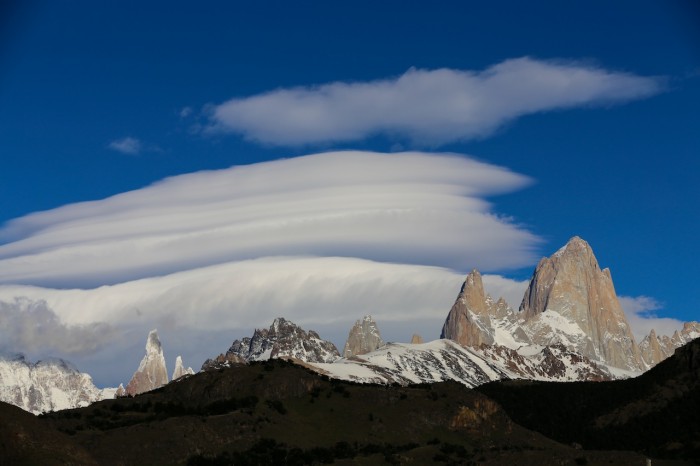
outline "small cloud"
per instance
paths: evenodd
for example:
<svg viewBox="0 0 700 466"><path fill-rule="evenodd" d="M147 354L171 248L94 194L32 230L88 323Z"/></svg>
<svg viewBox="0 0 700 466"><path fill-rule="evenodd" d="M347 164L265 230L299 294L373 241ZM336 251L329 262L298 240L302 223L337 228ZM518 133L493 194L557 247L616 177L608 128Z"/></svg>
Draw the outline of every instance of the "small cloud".
<svg viewBox="0 0 700 466"><path fill-rule="evenodd" d="M115 140L109 143L108 147L113 150L126 154L132 155L136 155L140 153L143 147L141 141L135 138L131 137L125 137L120 139Z"/></svg>
<svg viewBox="0 0 700 466"><path fill-rule="evenodd" d="M204 132L233 132L259 143L282 146L295 146L359 140L382 134L419 144L433 146L488 136L509 122L526 115L548 111L597 105L607 105L645 98L664 90L664 79L613 71L576 62L546 61L524 57L507 60L480 71L451 69L426 70L412 68L399 77L365 82L334 82L312 87L285 88L251 96L234 99L204 108L202 112L210 118Z"/></svg>
<svg viewBox="0 0 700 466"><path fill-rule="evenodd" d="M179 112L180 119L181 118L186 118L191 115L193 111L192 107L188 106L184 106Z"/></svg>
<svg viewBox="0 0 700 466"><path fill-rule="evenodd" d="M634 334L638 342L648 335L653 328L658 336L665 335L671 336L673 332L682 328L683 322L676 319L664 317L658 317L654 311L662 310L664 304L651 297L645 296L630 297L626 296L620 296L619 301L625 313Z"/></svg>

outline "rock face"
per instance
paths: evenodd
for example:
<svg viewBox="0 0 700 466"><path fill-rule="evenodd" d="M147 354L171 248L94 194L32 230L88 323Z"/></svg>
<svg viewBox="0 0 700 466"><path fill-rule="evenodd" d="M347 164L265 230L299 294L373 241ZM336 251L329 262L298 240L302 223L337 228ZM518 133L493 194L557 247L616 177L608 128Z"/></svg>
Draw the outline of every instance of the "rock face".
<svg viewBox="0 0 700 466"><path fill-rule="evenodd" d="M126 394L131 396L158 388L168 383L167 369L161 343L158 337L157 330L152 330L148 336L146 344L146 354L140 363L139 367L126 387Z"/></svg>
<svg viewBox="0 0 700 466"><path fill-rule="evenodd" d="M349 333L343 352L343 357L347 358L356 355L365 354L371 352L384 345L380 332L375 322L369 314L361 320L357 320Z"/></svg>
<svg viewBox="0 0 700 466"><path fill-rule="evenodd" d="M175 380L186 375L194 375L194 370L190 367L185 369L183 364L182 357L178 355L176 359L175 368L173 372L171 380Z"/></svg>
<svg viewBox="0 0 700 466"><path fill-rule="evenodd" d="M293 358L308 362L331 362L339 358L340 354L334 344L321 338L315 331L311 330L307 332L295 324L283 318L276 318L268 329L256 329L252 337L235 340L225 355L220 355L217 359L224 361L258 361L276 358Z"/></svg>
<svg viewBox="0 0 700 466"><path fill-rule="evenodd" d="M642 370L644 366L639 349L617 298L609 269L601 270L590 246L579 237L574 237L550 258L543 258L539 263L531 279L520 307L522 316L529 326L536 329L531 338L534 343L544 345L559 343L574 347L580 354L616 367L634 371ZM575 339L569 338L567 334L575 334Z"/></svg>
<svg viewBox="0 0 700 466"><path fill-rule="evenodd" d="M411 344L420 344L424 343L424 341L422 337L418 334L413 334L411 340Z"/></svg>
<svg viewBox="0 0 700 466"><path fill-rule="evenodd" d="M490 295L486 294L483 287L482 278L478 270L474 269L468 274L455 302L448 315L441 331L441 338L446 338L457 342L464 346L479 347L483 345L491 345L498 344L516 348L525 344L530 344L529 336L517 325L518 318L515 313L501 297L495 303Z"/></svg>
<svg viewBox="0 0 700 466"><path fill-rule="evenodd" d="M456 300L449 313L441 331L441 337L452 340L462 345L477 347L483 344L491 345L495 342L491 330L490 310L486 298L480 273L475 269L468 274Z"/></svg>
<svg viewBox="0 0 700 466"><path fill-rule="evenodd" d="M0 357L0 400L12 404L32 413L37 414L44 412L83 407L101 399L113 397L113 389L99 390L93 383L90 375L80 372L70 363L61 359L54 359L32 363L26 360L23 355Z"/></svg>

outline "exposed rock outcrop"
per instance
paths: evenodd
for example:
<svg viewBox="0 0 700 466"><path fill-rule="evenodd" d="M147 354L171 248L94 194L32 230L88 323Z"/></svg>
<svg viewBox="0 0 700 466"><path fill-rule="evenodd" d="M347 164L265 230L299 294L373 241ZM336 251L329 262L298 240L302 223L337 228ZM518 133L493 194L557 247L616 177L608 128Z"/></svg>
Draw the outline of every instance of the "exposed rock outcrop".
<svg viewBox="0 0 700 466"><path fill-rule="evenodd" d="M158 388L168 383L167 369L161 343L158 337L157 330L152 330L148 336L146 344L146 354L140 363L139 367L126 387L126 394L131 396Z"/></svg>
<svg viewBox="0 0 700 466"><path fill-rule="evenodd" d="M384 345L380 332L375 322L370 315L365 315L362 320L357 320L349 333L343 352L343 357L347 358L356 355L365 354L371 352Z"/></svg>
<svg viewBox="0 0 700 466"><path fill-rule="evenodd" d="M194 370L190 367L185 369L183 364L182 357L178 355L176 359L175 368L171 380L175 380L186 375L194 375Z"/></svg>
<svg viewBox="0 0 700 466"><path fill-rule="evenodd" d="M236 365L243 365L247 364L247 360L243 359L243 358L236 354L226 354L222 353L216 357L207 359L202 365L201 370L204 371L219 369Z"/></svg>
<svg viewBox="0 0 700 466"><path fill-rule="evenodd" d="M283 318L276 318L268 329L256 329L252 337L235 340L225 355L220 355L217 359L233 361L239 360L244 361L257 361L278 358L293 358L308 362L331 362L339 358L340 354L334 344L321 338L314 330L305 331L294 323Z"/></svg>
<svg viewBox="0 0 700 466"><path fill-rule="evenodd" d="M422 337L418 334L413 334L411 340L411 344L420 344L424 343L424 341Z"/></svg>

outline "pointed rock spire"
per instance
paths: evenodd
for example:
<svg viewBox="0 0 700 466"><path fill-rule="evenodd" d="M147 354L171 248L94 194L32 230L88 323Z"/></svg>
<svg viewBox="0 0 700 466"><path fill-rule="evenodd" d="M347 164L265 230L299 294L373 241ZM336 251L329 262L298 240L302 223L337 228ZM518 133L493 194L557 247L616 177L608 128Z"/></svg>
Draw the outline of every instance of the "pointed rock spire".
<svg viewBox="0 0 700 466"><path fill-rule="evenodd" d="M132 377L126 388L127 395L134 395L158 388L168 383L167 371L161 343L158 337L157 330L154 329L149 333L146 344L146 354L142 360L137 370Z"/></svg>
<svg viewBox="0 0 700 466"><path fill-rule="evenodd" d="M493 337L489 331L491 327L489 313L490 305L484 292L481 274L474 268L467 276L458 296L447 317L441 333L441 337L452 340L462 345L478 347L482 344L493 344Z"/></svg>
<svg viewBox="0 0 700 466"><path fill-rule="evenodd" d="M420 344L424 343L424 341L422 337L418 334L413 334L411 340L411 344Z"/></svg>
<svg viewBox="0 0 700 466"><path fill-rule="evenodd" d="M347 358L356 355L366 354L376 350L385 344L382 338L376 323L370 315L365 315L362 320L357 320L349 333L343 352L343 357Z"/></svg>
<svg viewBox="0 0 700 466"><path fill-rule="evenodd" d="M564 341L557 336L557 331L568 325L567 332L581 333L573 345L575 350L588 357L618 367L630 370L641 370L644 366L640 352L623 311L618 301L609 269L601 270L589 244L579 237L573 237L568 243L549 258L543 258L536 267L520 307L521 316L530 324L542 323L534 333L533 343L546 345L558 342L569 344L571 339Z"/></svg>
<svg viewBox="0 0 700 466"><path fill-rule="evenodd" d="M185 370L183 363L182 358L179 354L176 359L174 372L173 372L171 380L175 380L186 375L193 375L194 371L190 366Z"/></svg>

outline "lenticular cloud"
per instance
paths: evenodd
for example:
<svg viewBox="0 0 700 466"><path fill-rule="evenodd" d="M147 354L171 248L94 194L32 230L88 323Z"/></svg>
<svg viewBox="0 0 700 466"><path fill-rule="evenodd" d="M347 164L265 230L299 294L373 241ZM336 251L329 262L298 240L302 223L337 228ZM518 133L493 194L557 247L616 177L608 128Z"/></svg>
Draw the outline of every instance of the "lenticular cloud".
<svg viewBox="0 0 700 466"><path fill-rule="evenodd" d="M435 145L487 136L508 122L525 115L554 110L594 105L606 105L649 97L663 90L663 80L605 69L575 62L545 61L524 57L504 61L481 71L449 69L426 70L413 68L396 78L362 82L335 82L313 87L286 88L246 97L236 98L211 107L207 130L213 132L232 132L261 143L284 146L360 140L378 134L397 136L420 144Z"/></svg>
<svg viewBox="0 0 700 466"><path fill-rule="evenodd" d="M0 283L85 288L168 274L219 264L277 256L347 257L379 262L434 266L461 269L501 270L530 264L537 237L495 213L483 197L518 190L531 180L506 169L454 154L335 152L175 176L144 188L97 201L74 204L16 219L0 229Z"/></svg>

